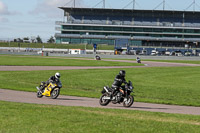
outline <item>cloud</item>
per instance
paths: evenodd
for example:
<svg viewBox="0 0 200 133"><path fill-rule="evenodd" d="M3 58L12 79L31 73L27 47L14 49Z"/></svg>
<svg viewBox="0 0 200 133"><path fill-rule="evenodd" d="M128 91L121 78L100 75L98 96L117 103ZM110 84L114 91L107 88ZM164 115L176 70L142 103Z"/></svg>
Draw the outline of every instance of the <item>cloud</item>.
<svg viewBox="0 0 200 133"><path fill-rule="evenodd" d="M9 22L7 18L3 17L0 16L0 22L4 23Z"/></svg>
<svg viewBox="0 0 200 133"><path fill-rule="evenodd" d="M58 9L58 7L67 6L71 7L73 4L73 0L42 0L42 1L40 0L40 2L38 2L37 6L34 10L29 13L34 14L43 14L47 16L48 17L50 17L57 18L60 11L60 9ZM79 7L83 6L83 0L76 0L76 5Z"/></svg>
<svg viewBox="0 0 200 133"><path fill-rule="evenodd" d="M9 15L12 14L8 11L8 7L0 0L0 15Z"/></svg>
<svg viewBox="0 0 200 133"><path fill-rule="evenodd" d="M0 0L0 23L4 23L8 22L8 19L2 16L8 15L12 14L8 11L8 7Z"/></svg>
<svg viewBox="0 0 200 133"><path fill-rule="evenodd" d="M5 4L0 0L0 15L13 15L22 14L16 11L12 11L12 12L8 10L8 6Z"/></svg>

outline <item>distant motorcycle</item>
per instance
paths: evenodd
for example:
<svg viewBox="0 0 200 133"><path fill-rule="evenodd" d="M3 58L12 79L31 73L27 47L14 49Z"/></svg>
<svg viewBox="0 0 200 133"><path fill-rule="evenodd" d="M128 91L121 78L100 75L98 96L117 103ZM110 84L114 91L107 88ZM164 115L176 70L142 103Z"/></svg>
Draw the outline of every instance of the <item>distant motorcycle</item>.
<svg viewBox="0 0 200 133"><path fill-rule="evenodd" d="M37 96L38 98L42 98L43 96L50 97L53 99L55 99L59 96L60 92L61 87L62 89L62 85L61 81L58 80L54 82L50 82L48 86L45 87L45 82L41 82L40 86L38 87L36 87L38 91L37 92ZM43 88L45 89L42 89Z"/></svg>
<svg viewBox="0 0 200 133"><path fill-rule="evenodd" d="M129 81L129 82L125 84L125 86L120 87L119 90L114 93L113 98L111 95L113 90L107 86L104 87L102 91L102 96L101 96L99 101L100 105L105 106L107 105L112 101L113 104L122 103L123 103L124 108L125 107L130 107L132 105L134 101L134 97L131 95L129 95L133 92L133 88L134 88L131 81Z"/></svg>
<svg viewBox="0 0 200 133"><path fill-rule="evenodd" d="M141 60L138 56L136 59L137 63L141 63Z"/></svg>
<svg viewBox="0 0 200 133"><path fill-rule="evenodd" d="M101 60L100 56L96 55L95 58L97 60Z"/></svg>

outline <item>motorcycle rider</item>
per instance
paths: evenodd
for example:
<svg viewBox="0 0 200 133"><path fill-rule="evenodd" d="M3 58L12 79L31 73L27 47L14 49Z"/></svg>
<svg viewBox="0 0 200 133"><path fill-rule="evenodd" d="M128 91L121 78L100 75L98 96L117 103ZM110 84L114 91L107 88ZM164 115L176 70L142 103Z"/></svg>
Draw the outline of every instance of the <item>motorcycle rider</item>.
<svg viewBox="0 0 200 133"><path fill-rule="evenodd" d="M95 58L97 60L101 60L100 56L98 55L96 55Z"/></svg>
<svg viewBox="0 0 200 133"><path fill-rule="evenodd" d="M45 83L44 85L43 83L43 87L39 90L43 90L47 85L48 87L49 83L54 82L61 82L59 80L61 76L60 73L56 72L55 75L50 77Z"/></svg>
<svg viewBox="0 0 200 133"><path fill-rule="evenodd" d="M141 63L141 60L138 56L136 59L137 63Z"/></svg>
<svg viewBox="0 0 200 133"><path fill-rule="evenodd" d="M116 76L112 85L112 87L113 91L112 89L111 100L113 98L115 97L113 97L116 91L119 91L119 89L123 83L127 83L125 79L125 74L126 74L125 70L120 70L119 74Z"/></svg>

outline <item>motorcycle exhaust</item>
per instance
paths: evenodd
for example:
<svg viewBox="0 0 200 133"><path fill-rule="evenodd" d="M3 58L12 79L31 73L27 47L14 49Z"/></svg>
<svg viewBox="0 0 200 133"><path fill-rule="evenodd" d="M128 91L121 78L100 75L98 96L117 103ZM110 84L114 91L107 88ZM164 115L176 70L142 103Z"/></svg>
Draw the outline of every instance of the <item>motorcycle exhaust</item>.
<svg viewBox="0 0 200 133"><path fill-rule="evenodd" d="M37 90L40 91L42 91L38 88L40 87L36 87Z"/></svg>
<svg viewBox="0 0 200 133"><path fill-rule="evenodd" d="M109 97L104 97L103 99L108 100L112 99Z"/></svg>
<svg viewBox="0 0 200 133"><path fill-rule="evenodd" d="M108 89L105 87L103 88L105 89L107 93L109 93Z"/></svg>

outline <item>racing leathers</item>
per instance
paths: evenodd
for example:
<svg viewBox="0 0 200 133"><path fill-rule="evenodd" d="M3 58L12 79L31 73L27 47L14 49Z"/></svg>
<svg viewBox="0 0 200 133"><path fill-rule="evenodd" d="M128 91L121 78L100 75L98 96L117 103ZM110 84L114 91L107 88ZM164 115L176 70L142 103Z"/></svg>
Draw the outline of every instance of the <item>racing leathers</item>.
<svg viewBox="0 0 200 133"><path fill-rule="evenodd" d="M112 97L116 94L114 93L120 90L119 89L123 83L126 83L125 77L119 74L115 77L113 84L112 85L112 90L113 88L111 97Z"/></svg>
<svg viewBox="0 0 200 133"><path fill-rule="evenodd" d="M59 82L59 78L58 80L55 76L51 76L45 83L44 81L43 87L42 85L41 90L44 90L45 88L46 87L50 84L48 83L55 82Z"/></svg>

